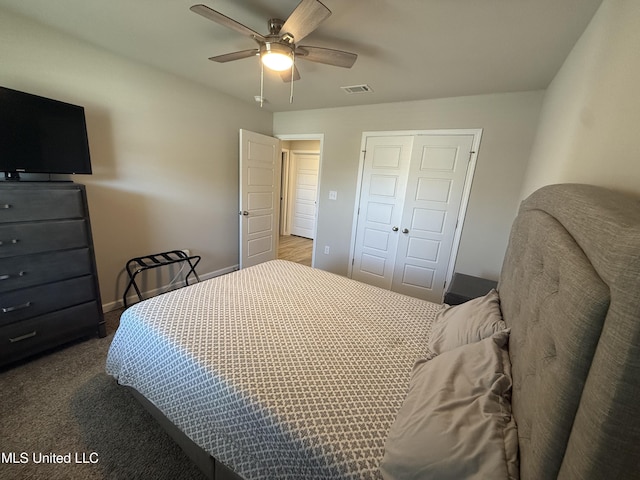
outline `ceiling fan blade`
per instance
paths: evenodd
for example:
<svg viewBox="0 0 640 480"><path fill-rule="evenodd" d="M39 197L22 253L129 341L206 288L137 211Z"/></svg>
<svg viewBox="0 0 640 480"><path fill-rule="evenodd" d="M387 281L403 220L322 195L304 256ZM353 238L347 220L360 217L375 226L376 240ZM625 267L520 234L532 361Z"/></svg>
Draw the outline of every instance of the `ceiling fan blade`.
<svg viewBox="0 0 640 480"><path fill-rule="evenodd" d="M208 19L233 30L261 41L266 41L265 37L246 26L202 4L197 4L190 7L190 10Z"/></svg>
<svg viewBox="0 0 640 480"><path fill-rule="evenodd" d="M291 82L291 69L287 69L289 70L281 71L280 73L281 77L284 82L289 83ZM294 65L294 76L293 80L296 81L301 79L298 69Z"/></svg>
<svg viewBox="0 0 640 480"><path fill-rule="evenodd" d="M280 35L287 33L293 36L294 42L298 42L315 30L323 21L331 15L331 11L323 4L317 0L302 0L294 10L286 21L280 31Z"/></svg>
<svg viewBox="0 0 640 480"><path fill-rule="evenodd" d="M259 49L251 49L247 50L244 50L216 56L212 57L209 57L209 60L215 61L220 63L224 63L232 61L250 57L255 56L259 53Z"/></svg>
<svg viewBox="0 0 640 480"><path fill-rule="evenodd" d="M314 62L347 68L351 68L357 59L357 54L339 50L310 46L301 46L296 48L295 53L297 58L300 58Z"/></svg>

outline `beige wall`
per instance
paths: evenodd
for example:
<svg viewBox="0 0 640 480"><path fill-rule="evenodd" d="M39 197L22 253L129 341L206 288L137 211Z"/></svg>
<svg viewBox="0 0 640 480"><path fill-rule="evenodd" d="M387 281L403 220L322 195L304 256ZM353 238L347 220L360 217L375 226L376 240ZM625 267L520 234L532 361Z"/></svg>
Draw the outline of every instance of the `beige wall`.
<svg viewBox="0 0 640 480"><path fill-rule="evenodd" d="M497 279L502 262L511 224L517 208L524 174L537 124L543 92L521 93L488 95L365 106L278 113L274 114L274 134L324 134L318 225L315 258L316 267L342 274L347 274L362 134L366 131L419 130L433 129L480 128L484 129L469 206L458 255L456 271ZM338 191L338 199L334 201L327 198L330 190ZM323 254L325 245L330 247L330 255Z"/></svg>
<svg viewBox="0 0 640 480"><path fill-rule="evenodd" d="M281 142L281 144L283 149L295 150L302 151L320 151L320 140L285 140Z"/></svg>
<svg viewBox="0 0 640 480"><path fill-rule="evenodd" d="M267 134L272 132L272 114L232 99L204 87L112 55L103 50L80 43L72 38L3 11L0 15L0 85L83 105L86 111L93 168L93 176L77 176L72 179L87 186L88 195L103 304L108 307L121 297L123 286L122 268L130 257L174 249L186 248L203 257L198 271L204 275L231 267L238 263L238 166L238 129L245 128ZM155 280L154 275L149 277L149 288Z"/></svg>
<svg viewBox="0 0 640 480"><path fill-rule="evenodd" d="M542 185L567 182L596 184L636 193L640 192L640 143L637 138L640 128L640 2L636 0L604 0L588 27L572 51L546 92L539 127L521 196L525 197Z"/></svg>
<svg viewBox="0 0 640 480"><path fill-rule="evenodd" d="M73 178L87 185L103 300L107 304L118 299L122 289L122 268L129 257L172 248L188 248L204 257L199 271L205 274L227 270L237 264L237 129L244 128L267 134L324 134L316 266L342 274L347 273L362 131L379 131L466 128L484 129L456 270L492 278L497 277L508 237L508 232L520 199L543 184L569 181L596 183L634 191L640 191L640 146L634 135L640 122L640 98L636 91L640 73L637 49L639 43L640 3L632 0L606 0L547 91L489 95L271 114L196 84L132 62L6 12L0 15L0 85L80 104L86 107L94 175ZM328 190L338 191L338 201L328 201ZM322 254L325 245L331 246L331 255Z"/></svg>

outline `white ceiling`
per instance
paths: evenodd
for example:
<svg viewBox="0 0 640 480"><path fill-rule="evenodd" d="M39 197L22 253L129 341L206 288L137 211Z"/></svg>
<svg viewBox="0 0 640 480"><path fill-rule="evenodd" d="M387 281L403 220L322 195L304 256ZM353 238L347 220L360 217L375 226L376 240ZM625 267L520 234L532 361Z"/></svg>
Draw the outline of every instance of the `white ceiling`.
<svg viewBox="0 0 640 480"><path fill-rule="evenodd" d="M273 73L266 75L265 83L266 109L273 111L283 111L534 90L546 88L603 0L323 0L333 13L318 29L303 40L302 44L352 51L359 56L351 70L303 61L297 63L302 79L295 82L294 103L289 105L289 86ZM287 18L299 0L0 0L0 7L27 16L122 56L183 76L251 103L260 91L258 59L254 57L224 64L209 61L207 57L256 47L251 39L189 11L191 4L202 3L263 34L268 34L267 18ZM347 95L339 87L367 83L374 93Z"/></svg>

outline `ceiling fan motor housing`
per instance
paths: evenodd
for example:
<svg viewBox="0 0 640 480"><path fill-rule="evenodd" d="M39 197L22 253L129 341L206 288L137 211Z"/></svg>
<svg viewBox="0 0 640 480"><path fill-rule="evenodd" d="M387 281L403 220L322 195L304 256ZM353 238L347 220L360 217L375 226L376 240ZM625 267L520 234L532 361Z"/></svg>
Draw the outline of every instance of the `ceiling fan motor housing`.
<svg viewBox="0 0 640 480"><path fill-rule="evenodd" d="M283 19L273 18L268 20L269 35L274 35L276 36L279 35L281 29L284 23Z"/></svg>

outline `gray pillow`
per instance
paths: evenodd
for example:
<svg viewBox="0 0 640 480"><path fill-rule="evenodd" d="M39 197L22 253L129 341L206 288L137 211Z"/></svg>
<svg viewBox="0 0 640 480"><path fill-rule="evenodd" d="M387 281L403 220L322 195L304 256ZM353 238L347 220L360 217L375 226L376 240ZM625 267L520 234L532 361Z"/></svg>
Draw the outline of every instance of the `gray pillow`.
<svg viewBox="0 0 640 480"><path fill-rule="evenodd" d="M506 325L502 318L498 293L494 288L486 295L455 306L445 306L437 313L432 326L432 333L428 343L430 349L434 354L439 354L466 344L476 342L488 337L497 332L505 329Z"/></svg>
<svg viewBox="0 0 640 480"><path fill-rule="evenodd" d="M483 340L444 353L428 361L419 361L414 368L407 396L388 434L380 470L385 480L408 480L519 479L519 471L517 455L518 445L516 426L511 414L510 396L512 383L510 363L506 347L509 331L505 330Z"/></svg>

